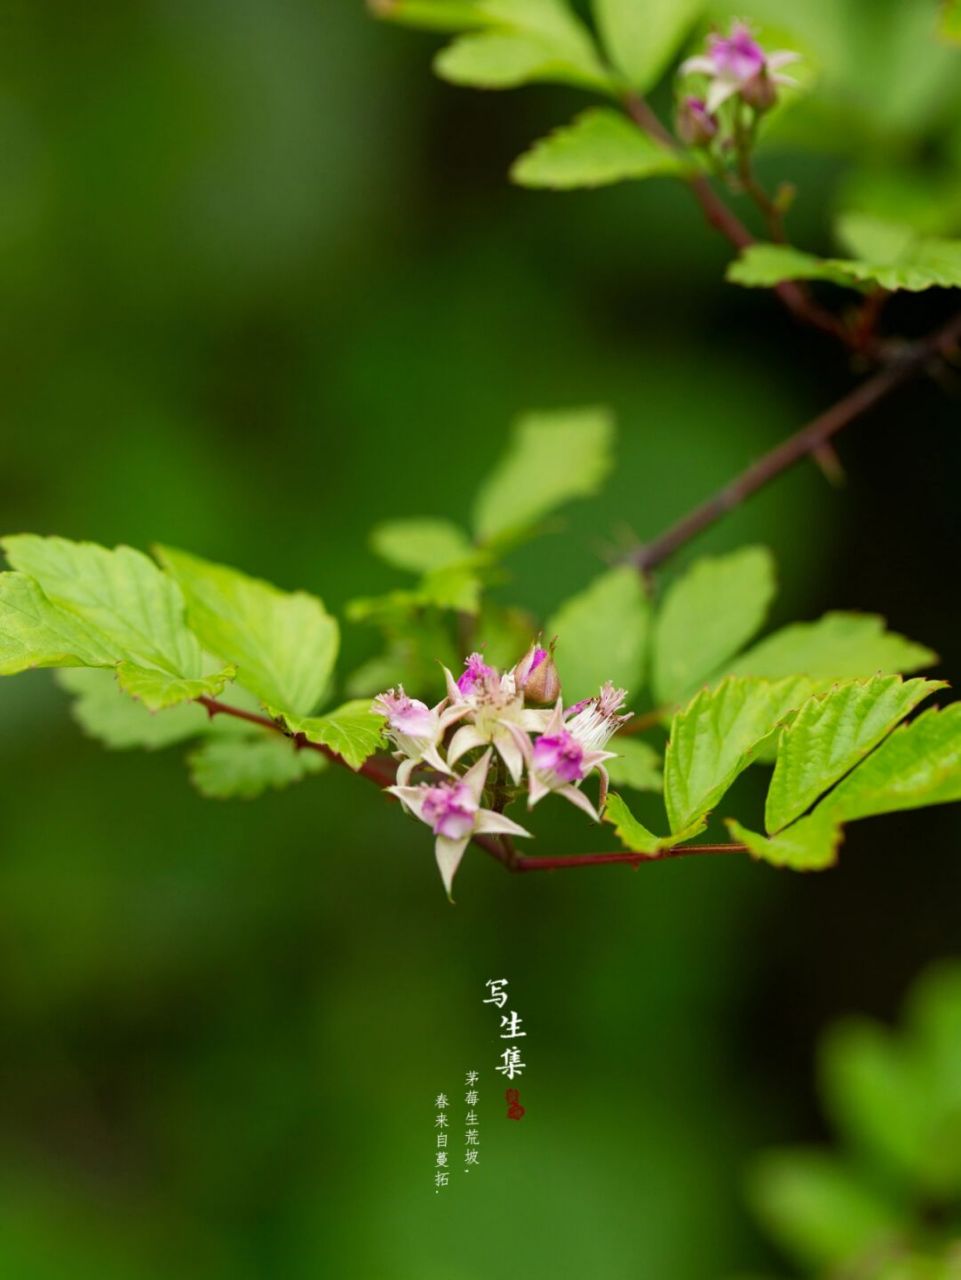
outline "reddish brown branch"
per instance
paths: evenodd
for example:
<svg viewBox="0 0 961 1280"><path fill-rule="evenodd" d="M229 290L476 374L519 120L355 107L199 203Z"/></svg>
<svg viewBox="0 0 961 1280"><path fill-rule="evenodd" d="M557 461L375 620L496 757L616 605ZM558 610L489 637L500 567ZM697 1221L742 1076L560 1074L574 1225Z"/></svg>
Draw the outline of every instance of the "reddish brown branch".
<svg viewBox="0 0 961 1280"><path fill-rule="evenodd" d="M779 475L826 444L838 432L872 408L892 392L925 370L932 360L949 354L961 339L961 317L961 313L934 334L893 357L887 365L829 409L750 466L745 471L655 539L630 554L626 559L645 572L660 564L685 544Z"/></svg>
<svg viewBox="0 0 961 1280"><path fill-rule="evenodd" d="M517 854L510 839L477 834L472 839L472 843L499 862L509 871L520 873L541 870L552 870L570 867L623 863L637 866L644 862L701 854L714 854L743 851L744 846L736 845L679 846L650 856L627 852L614 852L542 858L523 857ZM287 737L295 748L315 750L331 761L367 778L383 789L393 784L396 771L394 762L383 756L372 756L356 771L340 755L325 745L309 741L302 734L294 735L281 723L263 715L232 706L206 695L196 699L212 716L224 714Z"/></svg>

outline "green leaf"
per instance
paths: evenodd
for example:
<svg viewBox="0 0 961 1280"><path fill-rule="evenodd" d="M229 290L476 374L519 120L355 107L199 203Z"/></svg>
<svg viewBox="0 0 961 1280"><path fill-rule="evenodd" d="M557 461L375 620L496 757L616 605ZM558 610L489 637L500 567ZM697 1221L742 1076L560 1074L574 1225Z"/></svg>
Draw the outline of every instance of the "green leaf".
<svg viewBox="0 0 961 1280"><path fill-rule="evenodd" d="M435 61L436 73L453 83L483 88L506 88L540 80L567 83L586 88L605 90L610 89L610 78L598 55L589 33L563 0L478 0L477 9L492 29L462 36L440 53Z"/></svg>
<svg viewBox="0 0 961 1280"><path fill-rule="evenodd" d="M606 762L605 766L612 783L641 791L661 792L663 783L660 757L653 747L645 741L621 735L614 738L607 748L617 752L617 757Z"/></svg>
<svg viewBox="0 0 961 1280"><path fill-rule="evenodd" d="M627 805L617 793L611 793L608 798L603 817L604 821L614 826L616 834L626 848L632 851L651 856L662 850L692 839L703 831L706 824L702 821L695 821L685 828L665 837L657 837L635 818Z"/></svg>
<svg viewBox="0 0 961 1280"><path fill-rule="evenodd" d="M894 1245L903 1227L896 1210L865 1185L853 1172L830 1155L814 1150L799 1149L770 1152L754 1163L747 1190L754 1212L764 1227L804 1269L836 1268L859 1257L884 1254L886 1245Z"/></svg>
<svg viewBox="0 0 961 1280"><path fill-rule="evenodd" d="M187 602L189 623L209 651L237 668L237 681L253 692L266 704L297 715L312 711L327 687L339 645L339 628L319 599L303 592L286 593L268 583L229 568L171 548L158 548L159 558L182 589Z"/></svg>
<svg viewBox="0 0 961 1280"><path fill-rule="evenodd" d="M934 287L954 288L961 286L961 240L921 236L908 228L860 215L848 215L841 228L848 243L855 242L876 255L869 260L838 258L822 259L787 246L758 243L746 248L728 268L727 277L732 282L751 287L771 287L787 280L825 280L852 288L881 287L890 291L921 291Z"/></svg>
<svg viewBox="0 0 961 1280"><path fill-rule="evenodd" d="M727 819L726 823L733 838L746 846L752 857L778 867L784 867L799 871L821 870L835 865L843 831L834 821L816 813L803 818L771 838L767 838L746 828L734 819Z"/></svg>
<svg viewBox="0 0 961 1280"><path fill-rule="evenodd" d="M643 662L647 642L649 611L646 595L639 575L631 566L620 566L605 572L584 591L565 602L547 622L546 635L557 638L556 662L567 704L595 694L607 679L635 695L641 686Z"/></svg>
<svg viewBox="0 0 961 1280"><path fill-rule="evenodd" d="M177 586L145 554L123 545L111 550L95 544L72 542L64 538L21 535L4 538L2 546L12 567L34 578L50 601L75 615L101 634L104 645L112 647L115 657L190 678L202 675L200 646L185 624L183 599Z"/></svg>
<svg viewBox="0 0 961 1280"><path fill-rule="evenodd" d="M487 20L478 10L476 0L368 0L369 7L377 17L400 24L430 30L455 32L486 25Z"/></svg>
<svg viewBox="0 0 961 1280"><path fill-rule="evenodd" d="M109 748L121 750L134 748L159 749L206 733L210 722L206 712L198 705L180 705L158 714L148 711L145 706L124 694L119 688L113 670L70 668L57 672L57 682L66 690L74 695L70 711L85 733Z"/></svg>
<svg viewBox="0 0 961 1280"><path fill-rule="evenodd" d="M470 567L456 565L437 569L425 575L416 591L418 603L444 609L449 609L474 615L479 611L482 586L481 578Z"/></svg>
<svg viewBox="0 0 961 1280"><path fill-rule="evenodd" d="M819 621L791 625L771 635L726 666L728 673L743 676L762 676L774 679L796 674L806 674L813 678L840 679L871 676L878 672L907 673L932 665L938 658L934 653L896 633L886 631L884 618L874 615L835 612L826 614Z"/></svg>
<svg viewBox="0 0 961 1280"><path fill-rule="evenodd" d="M896 1038L885 1028L867 1019L848 1019L832 1027L822 1041L819 1052L819 1073L823 1099L841 1134L875 1166L887 1172L894 1171L903 1182L912 1185L923 1162L929 1135L926 1119L929 1100L923 1092L915 1066Z"/></svg>
<svg viewBox="0 0 961 1280"><path fill-rule="evenodd" d="M117 678L120 689L143 703L149 710L154 712L196 699L202 696L216 697L228 682L234 679L237 670L231 665L216 673L191 679L171 676L154 668L146 668L127 662L121 662L117 669Z"/></svg>
<svg viewBox="0 0 961 1280"><path fill-rule="evenodd" d="M612 449L615 426L608 412L600 408L582 408L528 414L516 423L510 449L481 488L475 504L474 521L477 538L486 543L519 535L569 500L595 495L613 467Z"/></svg>
<svg viewBox="0 0 961 1280"><path fill-rule="evenodd" d="M961 703L953 703L945 708L928 710L909 724L898 728L860 765L839 783L818 807L836 821L843 822L893 812L961 800Z"/></svg>
<svg viewBox="0 0 961 1280"><path fill-rule="evenodd" d="M636 0L593 0L593 9L608 55L634 89L646 92L654 86L667 69L689 31L704 9L704 0L646 0L642 5Z"/></svg>
<svg viewBox="0 0 961 1280"><path fill-rule="evenodd" d="M942 6L939 31L942 38L952 43L961 44L961 0L942 0Z"/></svg>
<svg viewBox="0 0 961 1280"><path fill-rule="evenodd" d="M59 608L48 600L40 587L31 577L15 572L0 573L0 675L11 675L36 667L92 667L113 665L117 656L101 635L81 618Z"/></svg>
<svg viewBox="0 0 961 1280"><path fill-rule="evenodd" d="M657 702L667 706L682 702L731 658L760 629L776 589L773 557L764 547L748 547L720 558L700 558L668 591L654 623L653 656L653 681Z"/></svg>
<svg viewBox="0 0 961 1280"><path fill-rule="evenodd" d="M327 761L318 752L297 749L294 743L282 736L264 733L255 737L244 736L209 738L188 755L188 764L192 782L205 797L217 799L254 798L269 789L281 789L311 774L318 773L326 767Z"/></svg>
<svg viewBox="0 0 961 1280"><path fill-rule="evenodd" d="M328 746L356 771L382 745L384 718L370 710L370 700L366 698L350 701L320 717L297 717L270 709L272 715L282 715L292 733L303 733L308 741Z"/></svg>
<svg viewBox="0 0 961 1280"><path fill-rule="evenodd" d="M776 763L766 801L765 824L768 834L777 833L806 811L830 786L850 770L926 697L947 685L943 682L916 679L903 682L900 676L889 675L838 685L824 696L810 699L781 733Z"/></svg>
<svg viewBox="0 0 961 1280"><path fill-rule="evenodd" d="M729 282L747 287L772 288L786 281L797 280L823 280L846 287L857 288L857 282L843 264L833 260L820 258L787 245L756 243L742 250L739 256L728 265L726 277Z"/></svg>
<svg viewBox="0 0 961 1280"><path fill-rule="evenodd" d="M514 163L511 170L511 179L523 187L562 190L602 186L627 180L684 173L685 165L679 155L656 143L620 113L606 108L593 108L581 114L571 123L540 140Z"/></svg>
<svg viewBox="0 0 961 1280"><path fill-rule="evenodd" d="M672 831L678 831L708 814L739 774L753 762L765 738L811 694L811 683L803 676L776 682L751 679L727 678L714 688L702 690L689 704L674 716L665 758L665 800Z"/></svg>
<svg viewBox="0 0 961 1280"><path fill-rule="evenodd" d="M466 533L451 521L431 518L388 520L375 526L370 535L371 548L383 559L396 567L418 573L423 573L471 559L476 553Z"/></svg>

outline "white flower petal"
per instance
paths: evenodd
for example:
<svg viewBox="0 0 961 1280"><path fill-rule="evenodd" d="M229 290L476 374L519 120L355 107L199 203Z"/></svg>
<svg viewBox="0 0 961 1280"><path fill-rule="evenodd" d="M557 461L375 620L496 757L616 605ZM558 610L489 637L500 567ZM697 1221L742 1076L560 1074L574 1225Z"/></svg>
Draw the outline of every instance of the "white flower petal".
<svg viewBox="0 0 961 1280"><path fill-rule="evenodd" d="M503 726L499 726L494 735L494 744L504 762L515 785L520 781L524 766L524 756L509 729Z"/></svg>
<svg viewBox="0 0 961 1280"><path fill-rule="evenodd" d="M577 788L572 786L567 786L556 792L587 813L594 821L600 821L599 816L594 806L587 796Z"/></svg>
<svg viewBox="0 0 961 1280"><path fill-rule="evenodd" d="M522 836L531 838L531 833L505 815L483 809L478 811L474 829L478 834L506 834Z"/></svg>
<svg viewBox="0 0 961 1280"><path fill-rule="evenodd" d="M464 701L464 697L459 689L455 680L452 674L445 665L443 668L448 696L449 700L454 704L459 704Z"/></svg>
<svg viewBox="0 0 961 1280"><path fill-rule="evenodd" d="M793 51L783 50L771 53L766 59L768 68L772 70L776 70L784 66L793 64L801 60L802 56L799 52Z"/></svg>
<svg viewBox="0 0 961 1280"><path fill-rule="evenodd" d="M706 98L706 108L712 115L729 98L738 91L740 85L735 81L716 79L709 87Z"/></svg>
<svg viewBox="0 0 961 1280"><path fill-rule="evenodd" d="M698 55L688 59L680 65L680 73L684 75L693 74L700 74L713 75L715 72L715 67L713 59L706 55Z"/></svg>
<svg viewBox="0 0 961 1280"><path fill-rule="evenodd" d="M394 785L385 789L400 799L401 803L421 821L425 821L422 814L422 808L424 800L424 790L418 786Z"/></svg>
<svg viewBox="0 0 961 1280"><path fill-rule="evenodd" d="M411 773L416 766L418 761L414 759L404 759L399 765L396 774L396 781L399 787L406 787L409 781Z"/></svg>
<svg viewBox="0 0 961 1280"><path fill-rule="evenodd" d="M526 731L540 734L546 732L548 726L554 713L552 711L532 709L523 709L520 715L520 724Z"/></svg>
<svg viewBox="0 0 961 1280"><path fill-rule="evenodd" d="M468 751L475 747L483 745L489 740L473 723L459 728L451 739L447 754L449 765L453 765Z"/></svg>
<svg viewBox="0 0 961 1280"><path fill-rule="evenodd" d="M440 755L435 745L430 745L424 750L422 758L423 762L428 764L440 773L451 774L452 770Z"/></svg>
<svg viewBox="0 0 961 1280"><path fill-rule="evenodd" d="M452 902L452 883L468 842L468 836L456 841L439 835L435 843L435 857L448 898Z"/></svg>
<svg viewBox="0 0 961 1280"><path fill-rule="evenodd" d="M538 775L531 771L529 775L529 790L528 807L533 808L543 797L549 793L550 789L547 785Z"/></svg>
<svg viewBox="0 0 961 1280"><path fill-rule="evenodd" d="M484 754L463 776L461 781L467 785L475 801L479 803L485 785L491 758L491 752L489 748Z"/></svg>

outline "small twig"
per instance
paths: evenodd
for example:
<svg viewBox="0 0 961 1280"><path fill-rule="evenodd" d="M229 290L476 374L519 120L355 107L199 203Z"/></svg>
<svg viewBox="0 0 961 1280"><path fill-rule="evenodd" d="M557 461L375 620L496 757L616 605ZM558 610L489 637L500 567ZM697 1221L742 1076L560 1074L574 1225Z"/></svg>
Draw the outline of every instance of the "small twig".
<svg viewBox="0 0 961 1280"><path fill-rule="evenodd" d="M612 852L571 855L556 857L538 857L518 856L511 870L520 873L559 870L569 868L615 864L625 864L637 867L645 863L702 855L721 855L747 852L747 846L740 844L723 844L705 845L682 845L663 849L654 854L646 854L630 852Z"/></svg>
<svg viewBox="0 0 961 1280"><path fill-rule="evenodd" d="M750 466L745 471L651 542L630 553L624 560L644 572L648 572L776 477L823 445L842 429L861 416L899 387L926 370L931 360L947 355L961 341L961 317L960 313L934 334L891 357L887 365L822 414Z"/></svg>

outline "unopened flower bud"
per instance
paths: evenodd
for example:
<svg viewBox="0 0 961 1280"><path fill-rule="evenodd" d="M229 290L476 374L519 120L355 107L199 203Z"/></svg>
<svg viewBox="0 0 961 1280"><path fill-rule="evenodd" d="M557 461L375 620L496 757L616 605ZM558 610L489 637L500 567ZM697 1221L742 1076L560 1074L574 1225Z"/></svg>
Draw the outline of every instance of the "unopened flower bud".
<svg viewBox="0 0 961 1280"><path fill-rule="evenodd" d="M686 146L701 147L709 145L718 132L718 123L716 117L708 110L704 100L693 96L684 97L678 109L676 122L678 134Z"/></svg>
<svg viewBox="0 0 961 1280"><path fill-rule="evenodd" d="M517 689L523 692L527 700L543 704L555 702L561 691L560 679L553 658L553 641L549 649L545 649L539 644L535 642L514 669L514 676Z"/></svg>
<svg viewBox="0 0 961 1280"><path fill-rule="evenodd" d="M742 84L740 91L741 98L759 113L765 112L774 106L777 100L777 86L765 68Z"/></svg>

